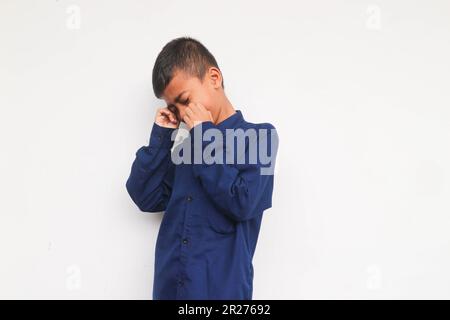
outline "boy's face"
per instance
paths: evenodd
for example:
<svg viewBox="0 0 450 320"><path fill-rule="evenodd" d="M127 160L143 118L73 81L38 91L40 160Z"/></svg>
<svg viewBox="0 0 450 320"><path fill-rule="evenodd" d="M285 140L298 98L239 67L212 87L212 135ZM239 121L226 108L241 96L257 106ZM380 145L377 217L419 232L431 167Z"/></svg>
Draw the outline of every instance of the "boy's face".
<svg viewBox="0 0 450 320"><path fill-rule="evenodd" d="M164 91L162 97L166 102L168 107L175 115L179 121L183 121L186 108L190 102L196 102L201 104L214 115L215 113L214 102L217 96L216 90L215 77L211 78L211 74L207 72L205 75L203 82L196 77L191 76L182 71L176 72Z"/></svg>

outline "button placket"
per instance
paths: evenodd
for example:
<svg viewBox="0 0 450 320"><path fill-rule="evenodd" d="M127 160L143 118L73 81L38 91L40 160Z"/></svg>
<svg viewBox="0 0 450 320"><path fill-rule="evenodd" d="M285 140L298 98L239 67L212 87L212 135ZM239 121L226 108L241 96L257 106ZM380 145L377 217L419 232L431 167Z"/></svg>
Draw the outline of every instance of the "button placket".
<svg viewBox="0 0 450 320"><path fill-rule="evenodd" d="M186 246L189 244L189 240L187 234L188 236L188 225L185 225L184 236L183 234L182 243L185 247ZM186 197L186 201L189 202L191 202L193 198L192 197L191 195L187 195ZM186 216L186 219L188 219L188 213Z"/></svg>
<svg viewBox="0 0 450 320"><path fill-rule="evenodd" d="M186 268L186 264L189 256L190 241L189 232L190 234L188 219L189 221L189 203L193 200L192 196L189 194L185 196L186 203L185 220L183 227L182 236L180 240L181 249L180 256L180 261L182 262L183 268ZM182 278L182 277L186 275L182 275L181 279L179 279L178 284L178 288L181 290L184 286L185 288L185 284ZM180 295L183 293L179 291L178 294ZM183 272L185 271L184 269Z"/></svg>

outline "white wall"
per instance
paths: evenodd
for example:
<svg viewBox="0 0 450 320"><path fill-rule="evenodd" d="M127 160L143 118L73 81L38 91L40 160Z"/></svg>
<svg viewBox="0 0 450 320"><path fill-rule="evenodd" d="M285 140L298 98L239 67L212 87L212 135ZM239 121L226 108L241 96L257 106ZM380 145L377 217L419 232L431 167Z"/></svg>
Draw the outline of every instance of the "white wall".
<svg viewBox="0 0 450 320"><path fill-rule="evenodd" d="M151 74L154 61L165 42L186 34L201 40L215 55L222 70L228 97L250 122L272 122L279 129L280 141L273 206L265 214L255 258L254 298L280 299L327 298L450 298L450 179L450 40L450 3L446 1L208 1L0 0L0 139L1 147L0 168L0 298L151 298L154 247L161 216L140 214L126 193L125 184L136 149L147 142L156 108L164 105L152 93Z"/></svg>

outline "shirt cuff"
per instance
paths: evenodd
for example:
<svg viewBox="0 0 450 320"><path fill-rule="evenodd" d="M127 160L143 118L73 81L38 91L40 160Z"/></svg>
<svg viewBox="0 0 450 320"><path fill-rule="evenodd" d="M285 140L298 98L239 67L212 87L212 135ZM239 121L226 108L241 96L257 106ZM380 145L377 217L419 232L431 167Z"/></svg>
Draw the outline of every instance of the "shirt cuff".
<svg viewBox="0 0 450 320"><path fill-rule="evenodd" d="M169 128L161 126L154 122L151 133L149 141L149 146L161 147L170 149L173 145L174 142L171 138L173 131L177 129L175 128Z"/></svg>

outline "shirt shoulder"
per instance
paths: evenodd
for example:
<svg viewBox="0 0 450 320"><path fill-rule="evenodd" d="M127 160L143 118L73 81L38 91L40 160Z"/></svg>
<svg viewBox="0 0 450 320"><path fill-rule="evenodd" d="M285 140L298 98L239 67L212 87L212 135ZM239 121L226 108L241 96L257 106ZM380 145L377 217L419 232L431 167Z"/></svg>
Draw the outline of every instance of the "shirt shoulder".
<svg viewBox="0 0 450 320"><path fill-rule="evenodd" d="M269 143L278 143L279 138L277 130L274 124L270 123L271 122L255 123L244 121L243 122L239 127L245 130L251 129L256 131L256 135L258 138L258 140L263 139Z"/></svg>
<svg viewBox="0 0 450 320"><path fill-rule="evenodd" d="M257 146L261 146L262 144L266 145L265 150L275 158L278 150L279 136L275 125L269 122L255 123L244 121L240 124L239 128L243 129L244 131L249 130L254 130L256 139Z"/></svg>
<svg viewBox="0 0 450 320"><path fill-rule="evenodd" d="M271 123L270 122L256 123L246 121L242 121L239 126L241 128L250 129L257 129L255 130L262 129L267 129L272 130L270 129L276 130L276 127Z"/></svg>

